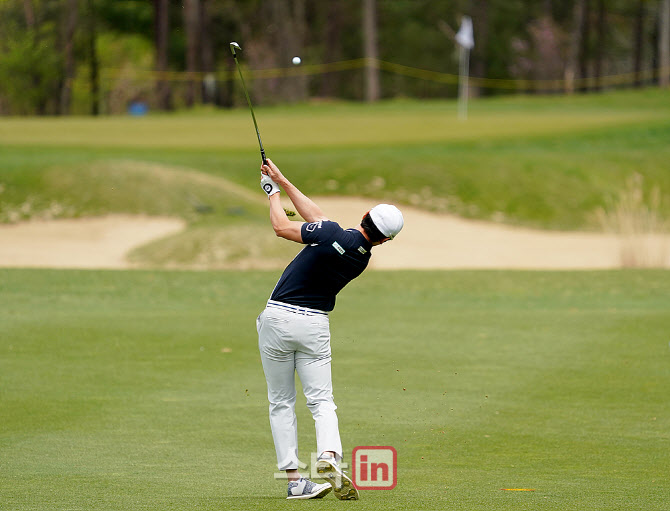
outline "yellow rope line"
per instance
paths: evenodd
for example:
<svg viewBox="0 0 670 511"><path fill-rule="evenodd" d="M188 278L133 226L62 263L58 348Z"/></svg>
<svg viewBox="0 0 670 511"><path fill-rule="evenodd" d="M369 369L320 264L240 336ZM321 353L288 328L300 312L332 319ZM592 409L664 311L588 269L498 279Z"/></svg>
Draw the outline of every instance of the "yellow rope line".
<svg viewBox="0 0 670 511"><path fill-rule="evenodd" d="M458 84L459 75L416 68L372 58L360 58L350 60L321 64L309 64L300 66L242 71L251 80L277 78L295 76L311 76L325 73L359 69L371 66L390 73L433 82L453 85ZM597 86L631 85L638 80L646 81L663 74L670 74L670 67L642 71L638 73L632 72L608 76L567 79L540 80L520 79L505 79L469 77L470 86L477 87L521 91L559 91L568 89L593 88ZM101 71L103 77L110 80L127 79L141 79L175 81L200 81L211 75L220 80L238 79L233 71L201 72L164 71L108 68Z"/></svg>

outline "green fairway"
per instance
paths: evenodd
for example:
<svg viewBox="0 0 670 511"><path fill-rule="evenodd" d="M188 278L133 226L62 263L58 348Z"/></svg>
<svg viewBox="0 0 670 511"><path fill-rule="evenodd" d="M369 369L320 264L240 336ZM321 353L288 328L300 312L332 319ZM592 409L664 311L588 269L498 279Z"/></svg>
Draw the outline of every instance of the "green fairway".
<svg viewBox="0 0 670 511"><path fill-rule="evenodd" d="M332 319L335 394L346 455L358 445L390 445L398 449L398 486L392 491L364 491L360 502L340 503L332 498L303 504L285 503L285 484L274 480L274 453L268 420L265 382L260 365L254 321L279 274L272 272L113 272L0 270L0 506L3 510L82 509L138 510L225 509L272 510L304 505L314 507L352 506L358 509L551 510L667 510L670 464L669 364L670 274L660 271L569 273L483 272L371 272L343 291ZM301 399L298 412L301 452L306 462L314 446L313 422ZM530 488L535 492L504 492L500 488Z"/></svg>

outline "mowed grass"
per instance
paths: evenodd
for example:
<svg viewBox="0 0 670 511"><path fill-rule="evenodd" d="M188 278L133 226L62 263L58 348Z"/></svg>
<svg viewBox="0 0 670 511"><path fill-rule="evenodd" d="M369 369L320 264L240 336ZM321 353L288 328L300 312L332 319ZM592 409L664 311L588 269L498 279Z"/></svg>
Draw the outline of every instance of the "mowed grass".
<svg viewBox="0 0 670 511"><path fill-rule="evenodd" d="M357 445L390 445L398 450L398 486L392 491L364 491L360 502L338 503L332 498L298 505L324 509L339 505L358 509L551 510L667 510L670 463L669 363L670 273L659 271L617 272L371 272L363 275L342 292L331 320L335 395L347 457ZM268 420L265 382L260 365L254 321L278 276L276 272L153 272L0 270L0 508L11 510L62 509L136 510L219 509L275 510L297 506L284 500L285 484L273 479L274 453ZM299 440L304 461L315 447L313 423L301 398L298 405ZM500 488L527 488L534 492L505 492Z"/></svg>
<svg viewBox="0 0 670 511"><path fill-rule="evenodd" d="M592 213L616 199L631 175L640 174L643 193L648 197L656 186L662 194L661 214L670 215L670 143L670 91L651 89L569 97L516 97L472 100L469 120L458 122L455 101L393 101L372 105L340 103L258 108L256 112L267 153L306 194L357 195L471 217L551 229L598 229ZM170 210L194 223L192 202L182 193L163 194L175 199L161 209L155 206L157 194L138 190L125 177L130 166L175 169L221 177L258 194L257 176L260 162L255 134L248 110L244 107L231 111L159 114L137 119L128 117L97 118L3 119L0 125L0 221L33 217L50 208L54 200L67 206L59 209L61 217L100 214L100 202L108 211L159 213ZM224 211L217 223L231 221L230 203L239 211L239 201L196 191L189 196ZM246 207L249 226L265 218ZM95 185L113 179L119 173L114 189ZM60 175L72 188L57 185Z"/></svg>
<svg viewBox="0 0 670 511"><path fill-rule="evenodd" d="M655 102L647 98L637 99L640 93L620 95L619 102L609 103L587 97L561 98L483 100L472 103L468 123L456 120L456 103L452 101L393 101L370 105L343 103L257 108L260 131L269 148L303 149L332 147L363 147L382 144L423 144L428 142L471 141L533 135L569 133L622 124L667 120L668 108L657 110ZM140 118L124 117L9 118L0 123L0 140L11 145L78 146L118 148L245 149L257 149L257 142L248 109L242 107L221 116L221 112L203 111L199 113L158 114ZM665 94L652 90L648 94L660 101Z"/></svg>

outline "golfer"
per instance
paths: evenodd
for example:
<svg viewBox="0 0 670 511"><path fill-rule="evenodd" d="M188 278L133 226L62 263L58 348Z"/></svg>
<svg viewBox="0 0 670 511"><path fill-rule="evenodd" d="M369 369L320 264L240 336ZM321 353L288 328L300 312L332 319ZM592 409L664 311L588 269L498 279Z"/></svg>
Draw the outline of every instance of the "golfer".
<svg viewBox="0 0 670 511"><path fill-rule="evenodd" d="M271 223L277 236L306 245L284 271L273 291L266 307L257 320L260 353L268 389L270 423L277 457L278 468L286 472L288 479L288 499L302 499L321 498L332 490L341 501L358 499L358 492L350 479L341 470L342 449L332 388L329 313L334 307L337 293L365 269L369 261L372 248L394 238L403 227L403 215L394 205L379 204L365 214L359 227L346 230L327 218L318 206L295 187L280 171L270 159L261 168L261 185L269 198ZM296 392L294 377L296 370L301 381L306 400L315 422L318 458L316 471L327 483L317 484L299 474L296 416L295 412ZM306 222L295 222L288 219L280 202L280 186Z"/></svg>

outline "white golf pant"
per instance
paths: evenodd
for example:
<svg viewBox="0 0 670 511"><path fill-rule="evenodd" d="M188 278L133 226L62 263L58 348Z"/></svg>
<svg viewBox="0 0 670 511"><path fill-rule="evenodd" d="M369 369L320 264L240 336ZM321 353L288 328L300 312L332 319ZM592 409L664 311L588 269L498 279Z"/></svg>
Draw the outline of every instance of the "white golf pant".
<svg viewBox="0 0 670 511"><path fill-rule="evenodd" d="M292 306L278 302L269 301L266 308L257 319L260 353L268 389L270 423L280 470L299 469L297 433L297 422L295 413L296 391L294 376L297 370L308 406L315 421L317 452L334 451L341 458L342 449L332 391L330 335L328 315L320 311Z"/></svg>

